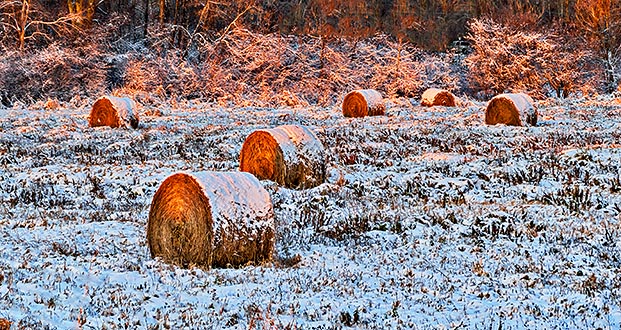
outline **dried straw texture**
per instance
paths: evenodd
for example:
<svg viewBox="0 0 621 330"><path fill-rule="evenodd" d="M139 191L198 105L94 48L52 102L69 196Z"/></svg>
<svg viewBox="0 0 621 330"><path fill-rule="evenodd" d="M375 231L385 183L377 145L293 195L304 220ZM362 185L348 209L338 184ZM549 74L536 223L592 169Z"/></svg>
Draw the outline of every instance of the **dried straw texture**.
<svg viewBox="0 0 621 330"><path fill-rule="evenodd" d="M161 257L163 261L186 267L193 265L211 267L233 267L252 263L256 264L271 260L274 247L274 214L270 196L255 177L247 173L237 172L198 172L193 174L178 173L167 178L156 192L151 205L147 229L147 239L152 257Z"/></svg>
<svg viewBox="0 0 621 330"><path fill-rule="evenodd" d="M3 318L0 318L0 330L10 330L12 322L9 321Z"/></svg>
<svg viewBox="0 0 621 330"><path fill-rule="evenodd" d="M133 129L138 128L139 120L136 104L132 99L126 97L122 98L111 96L103 96L94 103L89 116L89 127L108 126L115 128L131 126Z"/></svg>
<svg viewBox="0 0 621 330"><path fill-rule="evenodd" d="M446 90L434 88L430 88L425 91L422 95L421 101L421 105L430 107L435 106L443 106L452 107L456 106L455 96L450 92Z"/></svg>
<svg viewBox="0 0 621 330"><path fill-rule="evenodd" d="M522 93L516 94L501 94L494 97L488 104L485 114L485 123L490 125L501 124L516 126L535 126L537 123L537 118L538 114L536 109L533 104L533 99L529 96Z"/></svg>
<svg viewBox="0 0 621 330"><path fill-rule="evenodd" d="M285 125L272 129L258 130L250 134L243 144L240 156L240 170L251 173L261 180L266 179L276 182L282 186L295 189L305 189L315 187L324 182L326 177L326 154L323 146L315 134L307 127L295 125Z"/></svg>
<svg viewBox="0 0 621 330"><path fill-rule="evenodd" d="M346 117L358 117L371 116L384 115L386 109L381 95L378 91L370 89L364 90L356 90L351 92L346 95L343 101L342 106L343 115Z"/></svg>

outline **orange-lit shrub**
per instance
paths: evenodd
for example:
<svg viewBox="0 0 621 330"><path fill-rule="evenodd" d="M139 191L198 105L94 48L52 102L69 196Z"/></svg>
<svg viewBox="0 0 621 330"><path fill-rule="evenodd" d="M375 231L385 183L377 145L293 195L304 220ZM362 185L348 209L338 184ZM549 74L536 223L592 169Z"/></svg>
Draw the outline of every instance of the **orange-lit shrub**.
<svg viewBox="0 0 621 330"><path fill-rule="evenodd" d="M469 70L469 87L476 94L483 98L506 92L526 92L535 97L542 97L553 93L562 98L576 91L577 86L594 88L601 88L601 82L594 78L601 67L592 51L581 47L573 47L581 41L568 37L562 38L552 31L540 32L524 31L502 25L488 19L474 19L469 24L470 32L467 37L472 46L472 52L464 61Z"/></svg>

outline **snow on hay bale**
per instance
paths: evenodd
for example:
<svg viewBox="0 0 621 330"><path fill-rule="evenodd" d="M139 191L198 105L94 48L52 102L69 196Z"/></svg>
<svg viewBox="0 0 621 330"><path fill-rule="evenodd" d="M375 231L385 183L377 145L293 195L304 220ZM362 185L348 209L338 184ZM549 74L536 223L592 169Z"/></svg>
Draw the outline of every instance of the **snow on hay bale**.
<svg viewBox="0 0 621 330"><path fill-rule="evenodd" d="M220 267L245 265L250 262L257 264L271 259L274 247L274 215L272 203L268 193L256 178L250 174L241 172L198 172L193 174L177 173L165 179L154 196L149 214L147 229L147 239L152 257L160 257L165 261L185 267L192 265Z"/></svg>
<svg viewBox="0 0 621 330"><path fill-rule="evenodd" d="M240 171L252 173L261 180L266 179L276 182L282 186L289 188L302 189L311 188L319 185L325 181L326 175L326 154L322 144L314 133L305 126L291 125L285 125L270 129L257 130L250 134L243 143L240 155Z"/></svg>
<svg viewBox="0 0 621 330"><path fill-rule="evenodd" d="M535 126L537 122L537 111L533 104L533 99L529 96L522 93L516 94L501 94L494 97L488 104L485 114L485 123L490 125L501 124L516 126L523 126L530 125Z"/></svg>
<svg viewBox="0 0 621 330"><path fill-rule="evenodd" d="M452 107L456 106L456 101L454 95L450 92L444 89L430 88L425 91L422 95L421 101L421 105L430 107L437 106L441 106Z"/></svg>
<svg viewBox="0 0 621 330"><path fill-rule="evenodd" d="M346 117L358 117L371 116L384 115L386 110L384 102L381 95L378 91L370 89L364 90L356 90L351 92L346 95L343 101L342 106L343 115Z"/></svg>
<svg viewBox="0 0 621 330"><path fill-rule="evenodd" d="M89 116L89 127L107 126L114 127L112 128L130 126L133 128L138 128L139 120L136 104L132 99L125 97L103 96L94 103Z"/></svg>

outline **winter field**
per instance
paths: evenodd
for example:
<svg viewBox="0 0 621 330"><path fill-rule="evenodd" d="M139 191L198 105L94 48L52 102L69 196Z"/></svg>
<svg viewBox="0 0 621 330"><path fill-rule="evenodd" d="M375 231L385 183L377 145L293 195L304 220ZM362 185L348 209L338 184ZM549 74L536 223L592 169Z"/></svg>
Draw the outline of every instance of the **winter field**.
<svg viewBox="0 0 621 330"><path fill-rule="evenodd" d="M41 107L0 109L0 317L13 322L13 329L402 329L620 329L621 320L621 100L610 98L539 102L538 127L485 126L484 103L466 101L458 108L422 108L414 98L388 101L387 116L345 119L338 108L223 108L216 105L181 102L168 108L142 107L140 129L89 128L87 122L90 104L50 110ZM170 174L181 171L236 171L242 143L253 130L297 123L313 128L327 150L328 183L303 191L283 189L272 183L264 182L272 198L277 218L276 260L273 264L252 265L239 269L182 269L151 259L146 242L146 227L151 200L160 183Z"/></svg>

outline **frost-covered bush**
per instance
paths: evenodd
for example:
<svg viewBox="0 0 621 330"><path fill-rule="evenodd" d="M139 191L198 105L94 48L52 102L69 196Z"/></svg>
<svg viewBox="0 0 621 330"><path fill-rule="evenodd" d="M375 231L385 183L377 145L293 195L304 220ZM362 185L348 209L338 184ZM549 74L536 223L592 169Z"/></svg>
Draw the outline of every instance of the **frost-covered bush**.
<svg viewBox="0 0 621 330"><path fill-rule="evenodd" d="M102 60L103 56L91 47L70 48L52 44L43 49L21 53L16 51L6 53L0 56L0 100L2 104L9 105L16 101L29 103L51 97L61 100L68 100L76 96L95 96L105 90L106 76L106 69Z"/></svg>
<svg viewBox="0 0 621 330"><path fill-rule="evenodd" d="M409 44L399 43L391 37L380 35L352 42L341 40L321 40L321 38L258 34L244 29L235 29L215 41L203 42L192 52L143 50L129 53L124 79L127 90L161 94L166 97L178 96L211 100L226 104L269 106L320 105L332 105L340 103L344 95L353 89L373 88L390 97L400 96L416 97L427 87L440 86L453 90L460 89L459 75L454 73L450 56L438 55L425 52ZM153 40L152 44L159 44L164 41Z"/></svg>
<svg viewBox="0 0 621 330"><path fill-rule="evenodd" d="M469 24L469 33L466 37L472 45L472 52L464 61L469 70L469 87L476 95L486 98L503 92L525 92L535 97L540 97L555 93L557 97L566 97L580 87L583 93L587 93L600 86L600 82L595 79L597 71L602 69L597 65L594 54L583 47L576 47L581 41L559 36L555 31L537 32L526 31L502 25L488 19L473 19Z"/></svg>

